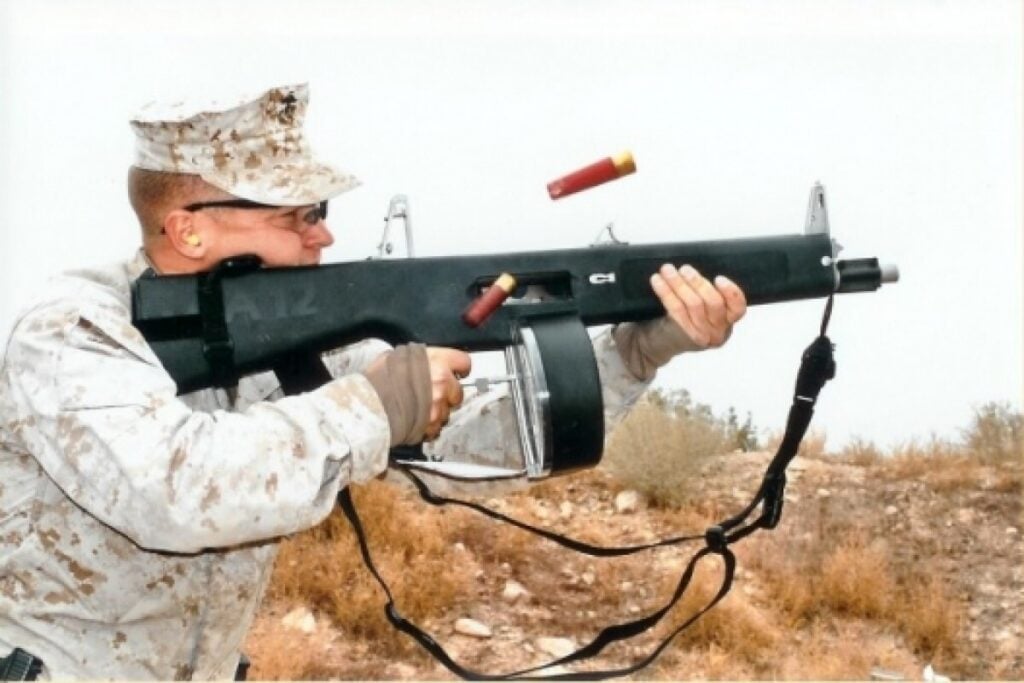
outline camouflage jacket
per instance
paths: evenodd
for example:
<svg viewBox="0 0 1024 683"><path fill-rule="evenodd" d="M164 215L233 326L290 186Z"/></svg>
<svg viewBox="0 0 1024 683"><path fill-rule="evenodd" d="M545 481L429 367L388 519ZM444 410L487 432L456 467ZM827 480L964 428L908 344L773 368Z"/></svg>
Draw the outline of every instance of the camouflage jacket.
<svg viewBox="0 0 1024 683"><path fill-rule="evenodd" d="M131 262L106 269L69 273L54 279L15 324L0 371L0 657L17 645L45 660L44 676L132 679L231 679L244 638L267 585L280 537L315 526L331 512L339 487L373 478L387 469L389 427L377 395L359 370L388 346L370 340L325 356L335 380L302 396L283 396L272 372L246 377L231 396L223 390L202 390L182 397L138 331L130 325L129 284L148 266L141 254ZM507 465L520 459L511 402L502 390L478 395L471 392L431 451L475 463ZM610 426L646 388L626 371L608 333L595 339Z"/></svg>

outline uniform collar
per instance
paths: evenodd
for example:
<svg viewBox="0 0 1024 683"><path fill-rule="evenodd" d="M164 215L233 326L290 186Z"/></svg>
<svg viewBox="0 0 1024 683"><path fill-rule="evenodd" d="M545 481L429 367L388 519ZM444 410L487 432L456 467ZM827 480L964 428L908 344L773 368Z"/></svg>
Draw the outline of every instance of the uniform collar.
<svg viewBox="0 0 1024 683"><path fill-rule="evenodd" d="M146 271L150 269L157 273L157 270L152 262L146 254L144 249L140 247L133 258L125 264L125 270L129 281L133 281L137 279Z"/></svg>

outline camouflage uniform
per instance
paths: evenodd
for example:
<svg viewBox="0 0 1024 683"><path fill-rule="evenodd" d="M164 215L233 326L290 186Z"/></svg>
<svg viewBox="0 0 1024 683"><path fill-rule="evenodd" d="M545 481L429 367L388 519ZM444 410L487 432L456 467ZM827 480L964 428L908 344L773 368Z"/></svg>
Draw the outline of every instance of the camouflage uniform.
<svg viewBox="0 0 1024 683"><path fill-rule="evenodd" d="M10 340L0 380L0 654L17 645L44 658L49 676L133 679L229 678L269 577L279 537L314 526L331 511L339 487L368 480L386 469L389 432L387 417L369 383L358 371L386 345L367 341L326 357L336 380L307 395L283 397L272 373L244 378L233 400L222 390L204 390L176 398L175 385L129 320L129 283L146 265L139 257L123 267L60 276L18 322ZM521 467L510 400L501 391L468 396L464 409L455 412L434 451L485 464ZM606 332L596 340L610 425L646 386L627 373Z"/></svg>
<svg viewBox="0 0 1024 683"><path fill-rule="evenodd" d="M388 346L371 340L326 355L334 380L307 395L284 397L272 372L243 378L236 393L208 389L182 396L138 331L130 324L129 285L149 265L141 253L130 262L106 269L69 273L52 280L15 324L0 371L0 656L19 646L45 660L44 677L110 677L120 679L229 679L267 583L280 537L315 526L331 511L339 488L368 480L386 470L390 427L378 396L360 370ZM184 164L181 170L214 178L236 196L278 203L319 200L354 186L354 178L313 162L290 128L304 108L304 92L272 90L256 103L271 113L254 123L235 112L236 127L210 129L185 116L177 128L154 124L140 147L139 164ZM434 446L435 453L484 464L521 468L511 402L501 390L468 396ZM607 332L595 340L610 426L647 386L628 373ZM231 135L246 126L264 130L262 172L249 177L232 164L244 163L254 135ZM174 131L191 126L214 140L206 146ZM223 167L204 158L230 154ZM217 146L222 134L236 146Z"/></svg>

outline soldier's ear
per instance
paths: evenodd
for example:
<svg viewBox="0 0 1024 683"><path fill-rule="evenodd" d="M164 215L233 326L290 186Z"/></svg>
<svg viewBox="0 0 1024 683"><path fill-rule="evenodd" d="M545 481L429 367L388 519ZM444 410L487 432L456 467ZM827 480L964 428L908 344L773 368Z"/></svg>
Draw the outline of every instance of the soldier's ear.
<svg viewBox="0 0 1024 683"><path fill-rule="evenodd" d="M176 251L187 258L198 260L203 259L207 252L208 246L203 238L202 229L195 213L181 209L171 210L163 219L163 232L170 243Z"/></svg>

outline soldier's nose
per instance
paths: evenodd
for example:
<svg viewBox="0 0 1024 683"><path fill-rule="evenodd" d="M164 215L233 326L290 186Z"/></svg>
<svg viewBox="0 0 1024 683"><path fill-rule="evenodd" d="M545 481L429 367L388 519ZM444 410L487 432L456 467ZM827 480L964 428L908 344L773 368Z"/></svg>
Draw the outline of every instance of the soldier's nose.
<svg viewBox="0 0 1024 683"><path fill-rule="evenodd" d="M334 237L324 221L321 221L317 224L309 228L304 234L306 247L312 247L323 248L331 246L334 242Z"/></svg>

